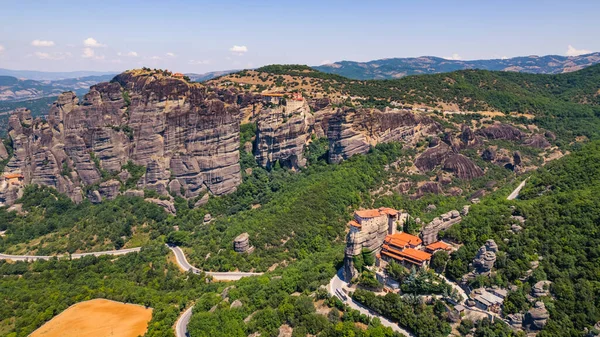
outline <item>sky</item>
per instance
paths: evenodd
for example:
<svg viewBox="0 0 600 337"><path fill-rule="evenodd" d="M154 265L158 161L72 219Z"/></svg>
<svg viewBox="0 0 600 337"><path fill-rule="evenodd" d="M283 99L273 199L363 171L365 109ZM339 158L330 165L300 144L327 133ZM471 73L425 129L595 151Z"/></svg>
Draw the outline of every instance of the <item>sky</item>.
<svg viewBox="0 0 600 337"><path fill-rule="evenodd" d="M118 71L145 66L189 73L203 73L211 71L260 67L267 64L301 64L316 65L344 60L359 61L398 57L436 56L455 59L485 59L532 55L577 55L600 50L600 24L597 17L600 12L600 1L509 0L499 1L426 1L375 1L312 1L227 1L136 1L0 0L0 68L48 71Z"/></svg>

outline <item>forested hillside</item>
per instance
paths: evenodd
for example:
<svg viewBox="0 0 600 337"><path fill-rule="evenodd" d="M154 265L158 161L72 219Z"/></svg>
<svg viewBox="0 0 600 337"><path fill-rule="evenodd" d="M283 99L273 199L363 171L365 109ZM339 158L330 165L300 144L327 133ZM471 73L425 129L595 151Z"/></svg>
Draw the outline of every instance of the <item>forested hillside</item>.
<svg viewBox="0 0 600 337"><path fill-rule="evenodd" d="M583 147L580 151L550 164L533 174L518 201L506 201L501 196L489 199L479 205L474 205L470 214L464 221L447 232L445 237L463 242L465 246L452 256L447 272L450 277L459 278L467 272L467 267L480 245L490 238L498 243L502 254L498 261L498 272L495 277L488 279L477 279L472 282L478 284L517 285L518 289L509 295L508 306L512 312L525 311L531 306L525 298L535 283L541 280L553 281L550 289L552 297L543 298L551 316L549 323L538 336L579 336L585 327L590 327L600 320L600 303L597 299L600 291L600 277L597 272L600 268L598 225L600 221L600 202L597 197L600 192L600 143L594 142ZM516 223L511 215L523 216L525 220L523 232L515 233L510 231L510 225Z"/></svg>

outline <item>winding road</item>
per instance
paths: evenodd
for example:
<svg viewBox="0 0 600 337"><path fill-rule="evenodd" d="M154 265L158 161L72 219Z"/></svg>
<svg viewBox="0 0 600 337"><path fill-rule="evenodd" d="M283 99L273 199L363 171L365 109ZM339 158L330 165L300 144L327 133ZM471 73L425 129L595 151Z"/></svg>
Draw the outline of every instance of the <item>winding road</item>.
<svg viewBox="0 0 600 337"><path fill-rule="evenodd" d="M262 275L264 273L236 272L205 272L205 274L211 276L214 280L223 281L235 281L241 279L242 277L246 277ZM185 271L191 270L193 273L198 274L203 272L189 263L182 249L177 246L167 245L171 251L175 254L176 260L180 267ZM193 305L183 312L176 322L175 329L176 337L188 337L187 330L187 326L191 318Z"/></svg>
<svg viewBox="0 0 600 337"><path fill-rule="evenodd" d="M127 254L133 252L138 252L141 250L141 246L136 248L132 248L117 250L104 251L98 252L80 253L72 254L70 255L71 259L78 259L87 256L97 256L95 257L106 255L122 255ZM25 261L48 260L55 257L60 258L69 257L69 255L44 256L22 255L16 255L0 254L0 259L4 260Z"/></svg>
<svg viewBox="0 0 600 337"><path fill-rule="evenodd" d="M179 318L176 323L175 327L175 331L176 337L189 337L187 330L187 325L188 325L191 318L193 306L192 306L183 312L183 313Z"/></svg>
<svg viewBox="0 0 600 337"><path fill-rule="evenodd" d="M204 273L210 276L215 280L220 281L235 281L240 279L244 277L257 276L264 274L262 273L240 272L206 272ZM189 271L190 270L194 273L198 274L203 271L191 265L187 260L183 251L178 246L174 246L168 245L168 246L175 255L177 262L181 268L185 271Z"/></svg>
<svg viewBox="0 0 600 337"><path fill-rule="evenodd" d="M415 337L410 332L402 328L397 324L384 317L383 317L372 311L360 304L361 303L356 302L343 291L343 288L349 285L343 279L342 272L343 274L343 268L338 271L338 273L331 280L327 287L328 291L331 296L336 296L351 308L357 310L361 313L370 317L377 317L381 321L382 325L390 328L394 331L402 334L409 337Z"/></svg>

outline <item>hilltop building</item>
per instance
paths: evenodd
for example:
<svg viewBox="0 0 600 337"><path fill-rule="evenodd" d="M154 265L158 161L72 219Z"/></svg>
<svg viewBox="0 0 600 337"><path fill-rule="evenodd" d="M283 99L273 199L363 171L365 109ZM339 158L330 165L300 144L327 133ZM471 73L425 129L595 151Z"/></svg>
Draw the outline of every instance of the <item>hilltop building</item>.
<svg viewBox="0 0 600 337"><path fill-rule="evenodd" d="M345 252L345 276L348 280L355 276L355 272L353 264L353 257L362 254L363 250L376 254L379 252L386 236L396 232L396 228L403 225L409 215L400 211L383 207L378 209L359 210L354 212L354 219L348 222L349 228L349 232L347 236L347 244Z"/></svg>
<svg viewBox="0 0 600 337"><path fill-rule="evenodd" d="M176 72L178 73L174 73L172 76L175 78L182 79L184 78L184 74L180 73Z"/></svg>
<svg viewBox="0 0 600 337"><path fill-rule="evenodd" d="M420 249L422 246L422 240L416 236L402 232L387 235L382 246L381 253L377 256L378 258L379 265L383 267L384 262L394 261L409 268L413 266L420 268L427 268L432 255Z"/></svg>

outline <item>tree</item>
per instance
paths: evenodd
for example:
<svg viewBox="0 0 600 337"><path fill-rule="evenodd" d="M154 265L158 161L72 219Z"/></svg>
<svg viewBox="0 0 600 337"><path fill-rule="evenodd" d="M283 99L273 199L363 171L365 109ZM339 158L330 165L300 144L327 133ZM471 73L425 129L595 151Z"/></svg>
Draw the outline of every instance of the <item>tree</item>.
<svg viewBox="0 0 600 337"><path fill-rule="evenodd" d="M433 269L438 273L442 273L444 270L448 261L449 261L449 256L447 252L442 250L439 250L433 254L430 264Z"/></svg>

